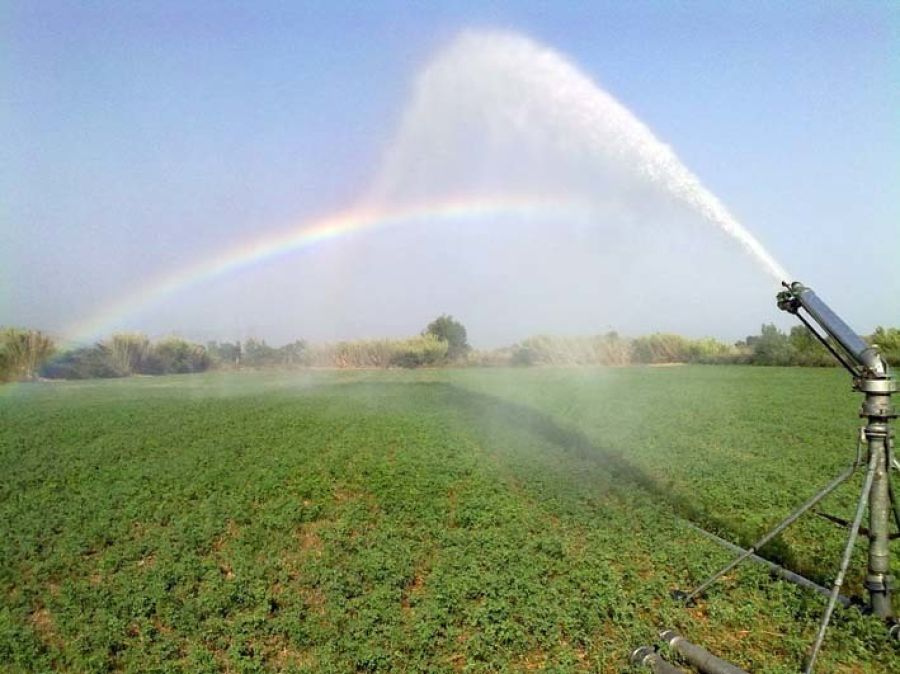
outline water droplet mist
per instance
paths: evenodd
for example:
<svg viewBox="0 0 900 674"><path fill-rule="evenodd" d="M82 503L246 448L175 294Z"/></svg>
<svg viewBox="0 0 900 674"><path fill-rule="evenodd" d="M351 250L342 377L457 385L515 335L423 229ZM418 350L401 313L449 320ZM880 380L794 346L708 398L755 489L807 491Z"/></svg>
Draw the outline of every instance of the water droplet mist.
<svg viewBox="0 0 900 674"><path fill-rule="evenodd" d="M388 203L406 198L433 197L436 190L508 190L589 196L601 210L649 185L665 191L735 239L776 283L789 278L784 269L680 160L631 112L559 54L520 35L503 32L465 32L437 56L419 75L413 97L405 111L398 134L389 150L384 169L375 186L372 198ZM491 167L492 159L514 144L522 162ZM555 175L549 175L545 165L552 164Z"/></svg>

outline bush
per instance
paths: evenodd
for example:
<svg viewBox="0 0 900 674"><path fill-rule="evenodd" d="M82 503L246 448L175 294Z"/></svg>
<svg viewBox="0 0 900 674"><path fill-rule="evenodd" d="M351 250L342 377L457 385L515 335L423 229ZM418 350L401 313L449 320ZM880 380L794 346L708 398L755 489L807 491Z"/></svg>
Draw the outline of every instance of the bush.
<svg viewBox="0 0 900 674"><path fill-rule="evenodd" d="M449 343L431 334L426 334L421 336L398 341L393 344L393 351L390 362L391 365L407 368L436 365L448 358L449 350Z"/></svg>
<svg viewBox="0 0 900 674"><path fill-rule="evenodd" d="M109 378L125 376L127 373L118 370L113 364L108 352L102 345L98 344L92 347L85 347L65 352L59 356L46 363L41 370L41 375L47 378L56 379L76 379Z"/></svg>
<svg viewBox="0 0 900 674"><path fill-rule="evenodd" d="M896 328L885 328L878 326L875 331L868 339L869 343L878 345L882 353L889 363L895 367L900 368L900 329Z"/></svg>
<svg viewBox="0 0 900 674"><path fill-rule="evenodd" d="M795 364L797 353L788 336L772 324L762 325L759 336L748 336L745 343L750 349L752 353L751 363L757 365L790 365Z"/></svg>
<svg viewBox="0 0 900 674"><path fill-rule="evenodd" d="M169 338L155 344L151 347L143 365L141 372L145 374L179 374L205 371L209 368L210 360L204 346L191 343L179 338Z"/></svg>

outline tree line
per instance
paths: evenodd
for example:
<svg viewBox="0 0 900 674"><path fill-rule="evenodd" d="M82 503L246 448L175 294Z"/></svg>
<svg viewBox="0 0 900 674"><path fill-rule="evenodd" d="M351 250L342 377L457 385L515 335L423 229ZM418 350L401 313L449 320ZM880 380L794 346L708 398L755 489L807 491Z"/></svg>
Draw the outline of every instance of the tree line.
<svg viewBox="0 0 900 674"><path fill-rule="evenodd" d="M421 334L409 338L344 341L326 344L312 344L300 339L276 348L259 339L230 342L211 341L203 346L175 336L155 341L140 333L118 333L93 345L65 349L59 347L49 335L38 330L15 328L0 328L0 381L26 381L38 378L57 379L84 379L202 372L208 369L302 367L360 368L417 367L438 366L465 361L470 350L465 327L450 316L442 315L427 325Z"/></svg>
<svg viewBox="0 0 900 674"><path fill-rule="evenodd" d="M832 366L837 363L805 326L796 326L786 333L773 325L763 325L759 333L732 344L710 338L694 339L663 332L631 338L611 332L602 335L567 337L545 335L533 336L513 345L492 350L472 351L464 325L451 316L443 315L428 324L421 334L404 339L359 340L320 344L299 340L276 348L259 339L230 342L213 341L203 345L175 337L154 341L139 333L119 333L90 346L61 350L50 336L38 330L0 327L0 381L42 379L81 379L202 372L209 369L318 367L341 368L439 367L449 365L490 366L559 366L688 363L796 366ZM900 329L879 327L867 340L878 345L889 362L900 366Z"/></svg>

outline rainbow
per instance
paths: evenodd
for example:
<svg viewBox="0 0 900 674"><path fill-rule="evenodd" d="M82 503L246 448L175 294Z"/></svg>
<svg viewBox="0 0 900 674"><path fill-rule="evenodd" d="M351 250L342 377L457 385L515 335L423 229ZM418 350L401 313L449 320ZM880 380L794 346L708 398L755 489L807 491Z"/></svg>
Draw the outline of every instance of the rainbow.
<svg viewBox="0 0 900 674"><path fill-rule="evenodd" d="M74 344L87 342L109 334L126 319L147 308L198 284L228 275L276 257L302 251L361 232L421 224L453 223L501 216L529 218L540 217L583 216L590 211L585 203L569 199L514 196L460 198L390 209L364 207L335 213L242 243L175 271L159 276L105 305L82 321L68 326L63 332L64 341Z"/></svg>

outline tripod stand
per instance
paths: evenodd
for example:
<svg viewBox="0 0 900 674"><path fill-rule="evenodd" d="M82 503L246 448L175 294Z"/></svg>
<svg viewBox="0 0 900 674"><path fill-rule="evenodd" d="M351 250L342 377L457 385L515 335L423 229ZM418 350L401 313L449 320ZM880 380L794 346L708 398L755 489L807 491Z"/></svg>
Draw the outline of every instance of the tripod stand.
<svg viewBox="0 0 900 674"><path fill-rule="evenodd" d="M869 611L887 623L891 638L900 639L900 627L895 620L891 601L892 579L890 575L890 524L891 512L900 533L900 502L891 484L892 470L900 470L900 465L894 455L892 420L898 416L891 404L891 395L897 390L895 380L876 347L870 347L847 326L809 289L796 282L778 296L778 307L796 315L819 340L854 377L854 389L866 396L859 414L867 423L860 431L856 459L852 465L760 539L754 545L689 593L677 595L687 604L700 596L713 584L768 543L851 477L862 464L861 445L867 444L866 473L840 566L805 669L806 674L811 674L846 575L865 512L868 506L869 525L865 533L869 540L867 572L865 586L869 596ZM828 339L820 334L800 312L802 307L828 334L841 349L837 349Z"/></svg>

